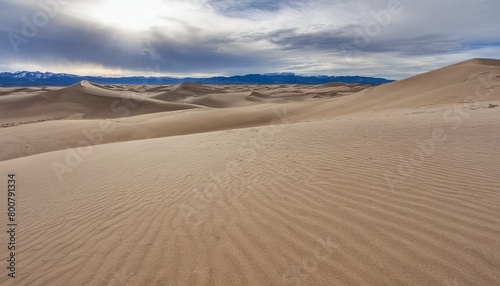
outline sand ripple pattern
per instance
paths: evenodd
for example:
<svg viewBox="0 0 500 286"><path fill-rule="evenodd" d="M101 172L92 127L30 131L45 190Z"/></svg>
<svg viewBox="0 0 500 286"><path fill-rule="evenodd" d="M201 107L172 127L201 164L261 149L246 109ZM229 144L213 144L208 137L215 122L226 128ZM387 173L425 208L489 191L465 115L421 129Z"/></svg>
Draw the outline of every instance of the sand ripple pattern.
<svg viewBox="0 0 500 286"><path fill-rule="evenodd" d="M17 170L20 191L19 272L15 284L4 276L0 277L0 285L366 285L500 285L500 128L494 122L500 118L494 111L479 112L459 130L449 131L447 142L441 145L392 190L383 174L397 171L401 160L415 149L415 140L428 137L434 127L448 128L437 115L428 114L358 117L293 124L277 129L263 127L95 146L94 152L60 184L49 166L55 160L63 160L67 152L59 151L0 163L0 173L3 177L9 170ZM0 225L6 225L5 203L2 199ZM255 139L267 128L272 135L268 140ZM240 151L245 149L254 151L250 157ZM1 257L4 262L8 254L2 248ZM0 241L5 241L7 235L2 231Z"/></svg>

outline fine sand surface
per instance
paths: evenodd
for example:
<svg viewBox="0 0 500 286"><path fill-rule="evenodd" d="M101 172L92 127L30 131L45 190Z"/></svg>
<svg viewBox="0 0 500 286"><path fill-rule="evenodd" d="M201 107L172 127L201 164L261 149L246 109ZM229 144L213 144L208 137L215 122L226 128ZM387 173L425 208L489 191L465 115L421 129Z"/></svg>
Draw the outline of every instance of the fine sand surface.
<svg viewBox="0 0 500 286"><path fill-rule="evenodd" d="M212 86L189 83L173 86L104 86L86 82L65 88L0 90L0 194L0 243L7 241L6 186L7 173L15 172L17 176L18 233L17 238L17 279L9 279L6 274L8 255L6 245L0 245L0 285L445 285L500 285L500 70L500 61L476 59L401 81L376 87L336 84L317 86L286 85L254 86Z"/></svg>

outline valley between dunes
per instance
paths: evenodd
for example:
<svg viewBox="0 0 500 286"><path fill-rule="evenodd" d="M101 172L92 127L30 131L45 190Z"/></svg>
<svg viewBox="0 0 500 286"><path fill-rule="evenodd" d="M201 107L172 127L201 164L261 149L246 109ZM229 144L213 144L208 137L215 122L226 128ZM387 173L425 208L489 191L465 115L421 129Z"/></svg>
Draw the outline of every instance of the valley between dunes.
<svg viewBox="0 0 500 286"><path fill-rule="evenodd" d="M213 86L190 83L168 86L107 86L84 82L66 88L32 89L2 89L0 93L0 221L0 285L445 285L500 285L500 66L499 60L475 59L400 81L375 87L333 83L320 86L290 85L258 85ZM7 176L16 173L17 229L16 279L7 277Z"/></svg>

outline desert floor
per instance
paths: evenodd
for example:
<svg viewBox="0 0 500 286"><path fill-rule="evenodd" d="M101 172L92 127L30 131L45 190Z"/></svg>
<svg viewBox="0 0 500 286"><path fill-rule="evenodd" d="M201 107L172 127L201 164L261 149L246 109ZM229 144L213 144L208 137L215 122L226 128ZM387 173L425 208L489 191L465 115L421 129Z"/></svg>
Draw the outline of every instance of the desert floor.
<svg viewBox="0 0 500 286"><path fill-rule="evenodd" d="M169 86L106 86L85 82L64 88L4 88L0 90L0 230L0 285L443 285L500 285L500 87L500 61L476 59L378 87L337 84L314 86L290 85L251 86L209 86L192 83ZM8 277L7 176L16 173L17 266L15 280Z"/></svg>

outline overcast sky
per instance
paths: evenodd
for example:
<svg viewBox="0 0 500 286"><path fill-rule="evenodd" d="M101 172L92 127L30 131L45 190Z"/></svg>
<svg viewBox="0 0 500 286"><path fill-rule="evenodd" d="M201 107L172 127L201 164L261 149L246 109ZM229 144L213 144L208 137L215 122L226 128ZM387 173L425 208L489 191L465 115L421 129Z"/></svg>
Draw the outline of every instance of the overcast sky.
<svg viewBox="0 0 500 286"><path fill-rule="evenodd" d="M293 72L301 74L352 75L374 76L399 79L475 57L500 58L500 0L282 0L138 0L0 0L0 71L36 70L91 75L138 75L203 76L277 72Z"/></svg>

